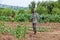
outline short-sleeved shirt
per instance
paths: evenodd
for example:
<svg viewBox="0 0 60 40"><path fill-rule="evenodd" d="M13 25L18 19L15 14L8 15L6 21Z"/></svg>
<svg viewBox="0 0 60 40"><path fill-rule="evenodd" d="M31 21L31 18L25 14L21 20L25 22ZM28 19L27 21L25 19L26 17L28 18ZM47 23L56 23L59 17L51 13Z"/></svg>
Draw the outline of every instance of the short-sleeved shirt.
<svg viewBox="0 0 60 40"><path fill-rule="evenodd" d="M38 13L34 13L32 16L33 19L32 20L33 23L37 23L38 19Z"/></svg>

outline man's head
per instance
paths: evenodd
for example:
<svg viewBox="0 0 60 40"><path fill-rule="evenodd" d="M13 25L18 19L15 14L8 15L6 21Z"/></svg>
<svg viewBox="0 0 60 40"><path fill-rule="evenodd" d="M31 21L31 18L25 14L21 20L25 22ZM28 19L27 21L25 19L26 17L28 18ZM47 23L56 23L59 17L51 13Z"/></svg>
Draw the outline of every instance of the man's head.
<svg viewBox="0 0 60 40"><path fill-rule="evenodd" d="M33 7L32 9L32 13L35 13Z"/></svg>

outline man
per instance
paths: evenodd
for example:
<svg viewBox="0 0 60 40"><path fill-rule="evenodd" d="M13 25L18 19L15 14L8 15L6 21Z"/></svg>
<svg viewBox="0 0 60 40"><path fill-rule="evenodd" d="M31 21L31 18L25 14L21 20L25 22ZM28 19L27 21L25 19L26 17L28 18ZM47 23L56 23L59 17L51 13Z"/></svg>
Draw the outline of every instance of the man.
<svg viewBox="0 0 60 40"><path fill-rule="evenodd" d="M36 34L36 26L38 19L38 14L34 9L32 12L32 22L34 34Z"/></svg>

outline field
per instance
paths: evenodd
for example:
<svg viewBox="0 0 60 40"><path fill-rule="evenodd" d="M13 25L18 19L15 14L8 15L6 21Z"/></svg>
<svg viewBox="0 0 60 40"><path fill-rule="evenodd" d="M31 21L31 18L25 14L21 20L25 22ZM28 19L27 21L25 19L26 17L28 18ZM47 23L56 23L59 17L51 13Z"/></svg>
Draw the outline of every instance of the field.
<svg viewBox="0 0 60 40"><path fill-rule="evenodd" d="M0 6L0 40L60 40L60 0L56 1L47 1L43 2L42 0L42 2L38 1L36 4L36 2L31 0L30 4L26 3L29 5L26 7L21 7L21 9L18 4L15 10L14 7L16 6L11 5L14 6L10 8L9 3L5 8L3 4L3 8L0 4L1 8ZM38 21L37 25L36 29L37 27L37 32L35 36L33 33L32 23L33 17L32 15L33 13L37 13L38 15ZM24 0L26 1L28 0ZM19 8L17 8L18 6Z"/></svg>
<svg viewBox="0 0 60 40"><path fill-rule="evenodd" d="M33 34L32 27L32 23L30 22L24 23L26 22L19 22L21 23L15 22L0 22L0 23L4 23L7 27L5 28L9 27L13 28L15 31L16 29L18 24L20 24L24 29L25 25L27 29L26 31L27 33L22 37L20 38L22 39L17 38L16 35L10 32L11 33L7 32L9 33L5 32L1 32L0 35L1 33L0 37L0 40L49 40L47 39L52 40L60 40L59 36L60 38L60 23L41 23L37 24L37 34L35 35ZM39 28L40 25L40 30ZM12 31L13 31L14 30L12 30Z"/></svg>

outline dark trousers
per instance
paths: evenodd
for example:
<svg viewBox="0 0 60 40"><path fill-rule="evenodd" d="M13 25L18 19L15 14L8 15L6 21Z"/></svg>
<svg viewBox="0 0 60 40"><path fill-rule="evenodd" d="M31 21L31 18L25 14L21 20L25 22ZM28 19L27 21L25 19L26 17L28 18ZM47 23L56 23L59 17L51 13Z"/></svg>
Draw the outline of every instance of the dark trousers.
<svg viewBox="0 0 60 40"><path fill-rule="evenodd" d="M35 34L36 32L36 23L33 23L33 30Z"/></svg>

